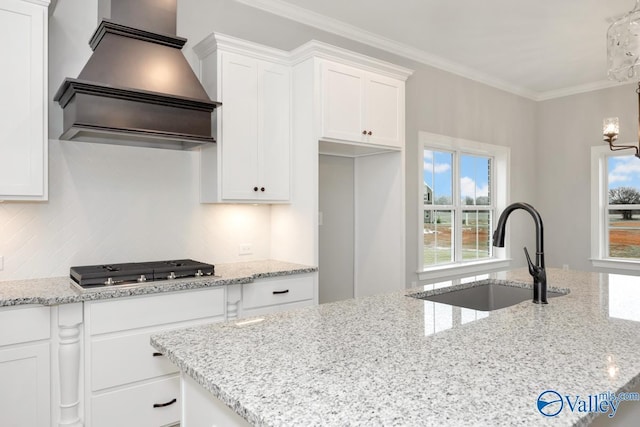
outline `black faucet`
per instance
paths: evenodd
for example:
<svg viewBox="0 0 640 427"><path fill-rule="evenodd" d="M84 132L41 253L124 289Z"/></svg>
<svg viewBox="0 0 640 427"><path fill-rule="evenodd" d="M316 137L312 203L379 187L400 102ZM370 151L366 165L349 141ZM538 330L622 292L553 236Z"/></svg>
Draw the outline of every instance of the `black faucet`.
<svg viewBox="0 0 640 427"><path fill-rule="evenodd" d="M526 203L517 202L510 205L503 211L498 221L496 229L493 235L493 246L498 247L504 247L504 243L506 222L509 216L514 210L521 209L525 210L532 216L535 223L536 231L536 263L534 265L525 246L524 251L527 259L529 272L533 278L534 282L533 287L533 302L539 304L547 304L547 286L543 247L543 223L540 215L535 208Z"/></svg>

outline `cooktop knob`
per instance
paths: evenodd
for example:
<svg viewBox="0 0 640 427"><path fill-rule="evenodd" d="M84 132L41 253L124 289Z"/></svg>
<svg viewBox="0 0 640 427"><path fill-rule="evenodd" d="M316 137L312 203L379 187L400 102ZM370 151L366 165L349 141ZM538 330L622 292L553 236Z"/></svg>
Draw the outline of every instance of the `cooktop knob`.
<svg viewBox="0 0 640 427"><path fill-rule="evenodd" d="M196 273L195 274L196 277L200 277L204 275L204 274L201 269L198 269Z"/></svg>
<svg viewBox="0 0 640 427"><path fill-rule="evenodd" d="M141 275L137 280L139 282L146 282L147 279L145 275Z"/></svg>
<svg viewBox="0 0 640 427"><path fill-rule="evenodd" d="M103 283L108 286L111 285L115 284L114 280L110 277Z"/></svg>
<svg viewBox="0 0 640 427"><path fill-rule="evenodd" d="M176 278L175 272L171 272L167 277L168 280L171 280Z"/></svg>

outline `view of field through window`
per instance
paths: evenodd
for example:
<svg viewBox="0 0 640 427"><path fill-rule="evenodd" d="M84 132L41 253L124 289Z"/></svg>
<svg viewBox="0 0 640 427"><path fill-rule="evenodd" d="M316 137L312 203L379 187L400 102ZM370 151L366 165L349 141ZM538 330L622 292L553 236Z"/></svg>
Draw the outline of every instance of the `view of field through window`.
<svg viewBox="0 0 640 427"><path fill-rule="evenodd" d="M640 160L634 156L610 156L607 161L608 199L608 219L607 223L608 227L607 233L608 239L608 256L614 258L640 258Z"/></svg>
<svg viewBox="0 0 640 427"><path fill-rule="evenodd" d="M424 149L423 168L424 191L423 196L424 212L423 225L423 261L425 267L455 262L485 259L493 256L490 243L493 212L493 203L491 199L491 158L460 153L456 159L456 153ZM459 194L458 199L454 199L454 194Z"/></svg>

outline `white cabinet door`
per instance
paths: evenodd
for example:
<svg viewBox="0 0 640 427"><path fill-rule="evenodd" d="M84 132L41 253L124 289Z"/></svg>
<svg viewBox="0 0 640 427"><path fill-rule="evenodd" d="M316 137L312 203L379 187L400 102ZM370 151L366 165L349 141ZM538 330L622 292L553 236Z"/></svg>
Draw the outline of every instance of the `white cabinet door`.
<svg viewBox="0 0 640 427"><path fill-rule="evenodd" d="M366 128L363 122L364 117L363 110L364 102L365 73L355 68L328 62L324 62L322 68L322 137L360 142L365 139Z"/></svg>
<svg viewBox="0 0 640 427"><path fill-rule="evenodd" d="M366 97L364 111L367 128L368 143L370 143L402 147L404 135L404 82L394 79L369 73L366 82ZM368 132L372 132L369 137Z"/></svg>
<svg viewBox="0 0 640 427"><path fill-rule="evenodd" d="M47 200L47 112L46 87L47 54L47 7L20 0L3 0L0 4L0 55L3 64L0 81L0 92L2 96L0 103L0 200Z"/></svg>
<svg viewBox="0 0 640 427"><path fill-rule="evenodd" d="M404 132L404 85L403 81L340 64L324 61L321 70L322 80L322 108L321 127L322 137L352 142L390 146L399 148L403 146Z"/></svg>
<svg viewBox="0 0 640 427"><path fill-rule="evenodd" d="M300 308L313 305L317 302L317 273L310 273L308 274L298 274L287 276L281 276L261 279L257 279L253 282L242 285L242 289L241 310L240 317L245 317L256 316Z"/></svg>
<svg viewBox="0 0 640 427"><path fill-rule="evenodd" d="M257 61L238 55L224 52L221 59L222 81L221 100L223 104L222 111L222 134L221 139L218 143L222 153L221 161L222 171L222 198L234 200L249 200L257 198L260 184L258 177L258 65Z"/></svg>
<svg viewBox="0 0 640 427"><path fill-rule="evenodd" d="M202 149L200 155L201 173L200 180L201 202L214 202L281 203L290 201L291 185L291 67L273 49L215 34L204 40L196 48L200 55L203 81L211 94L215 79L216 92L223 105L218 110L218 145Z"/></svg>
<svg viewBox="0 0 640 427"><path fill-rule="evenodd" d="M0 350L0 426L41 427L50 426L51 422L50 407L50 377L49 344L45 342L32 345L27 345Z"/></svg>
<svg viewBox="0 0 640 427"><path fill-rule="evenodd" d="M291 114L290 107L290 67L262 61L259 65L259 72L260 80L259 93L260 107L258 111L259 119L259 181L260 187L259 198L272 201L286 201L290 199L290 118Z"/></svg>

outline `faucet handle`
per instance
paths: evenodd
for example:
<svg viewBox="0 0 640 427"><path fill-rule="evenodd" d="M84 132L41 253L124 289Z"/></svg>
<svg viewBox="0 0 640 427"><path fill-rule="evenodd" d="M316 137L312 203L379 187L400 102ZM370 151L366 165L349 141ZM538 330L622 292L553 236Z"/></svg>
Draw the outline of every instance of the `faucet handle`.
<svg viewBox="0 0 640 427"><path fill-rule="evenodd" d="M526 247L524 247L524 252L527 260L529 272L531 275L535 277L539 272L539 268L533 264L533 263L529 255L528 251Z"/></svg>

